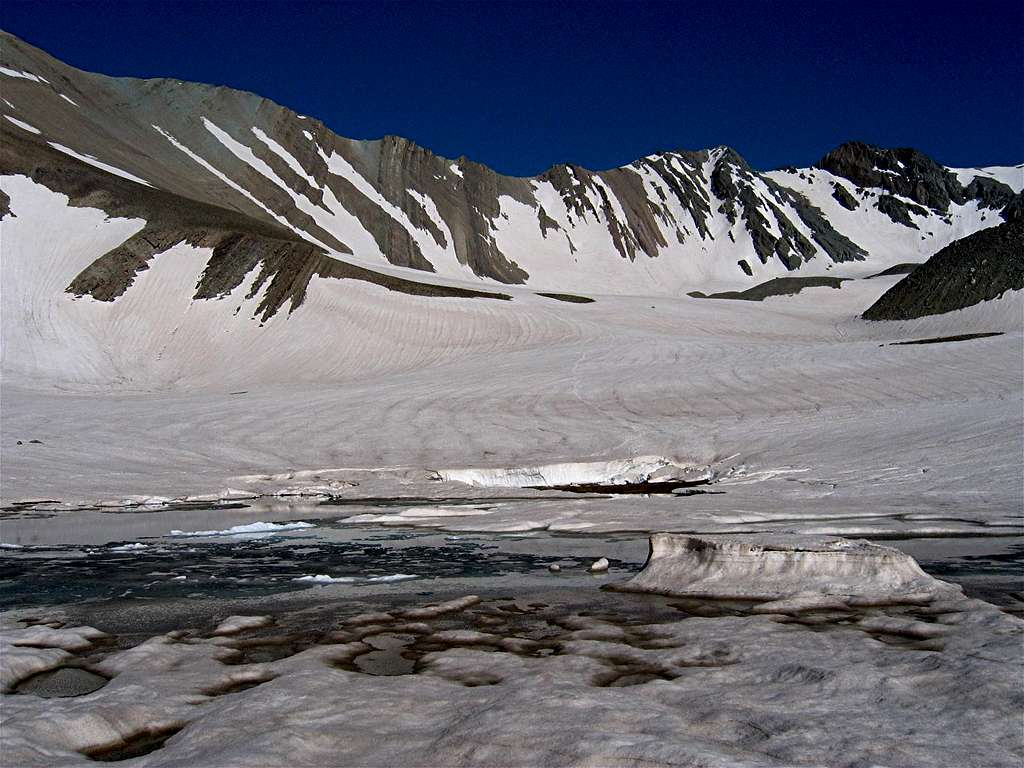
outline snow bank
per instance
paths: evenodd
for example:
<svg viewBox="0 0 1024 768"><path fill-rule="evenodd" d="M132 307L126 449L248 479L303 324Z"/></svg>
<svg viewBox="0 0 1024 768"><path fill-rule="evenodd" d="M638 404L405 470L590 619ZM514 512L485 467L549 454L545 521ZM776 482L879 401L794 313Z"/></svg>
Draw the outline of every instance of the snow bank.
<svg viewBox="0 0 1024 768"><path fill-rule="evenodd" d="M286 655L273 661L249 661L246 640L167 633L127 648L112 647L88 665L110 682L87 696L47 699L29 695L3 696L4 725L0 741L5 766L96 765L89 756L110 748L159 747L132 762L144 766L301 765L421 765L426 754L434 765L660 765L761 768L784 765L876 766L883 752L885 766L1018 766L1022 747L1019 664L1022 621L982 602L960 598L941 609L915 615L896 605L823 627L761 615L693 617L684 613L650 614L643 604L620 615L629 598L595 594L586 611L565 610L555 622L515 610L506 598L483 601L473 595L437 605L351 617L340 631L296 643L288 615L280 617L282 633L260 641L279 642ZM405 652L409 635L419 635L430 649L407 674L364 674L365 663ZM8 680L17 685L25 674L74 662L57 648L21 648L30 662ZM0 649L32 640L38 627L1 626ZM542 644L521 635L530 628L542 630ZM180 731L161 746L150 739ZM7 652L0 654L0 670L12 663Z"/></svg>
<svg viewBox="0 0 1024 768"><path fill-rule="evenodd" d="M836 596L849 605L877 602L918 602L942 595L949 596L959 592L958 588L935 579L923 571L912 557L897 550L860 540L797 536L764 537L738 536L699 537L673 534L656 534L650 538L651 548L647 563L637 576L616 588L629 591L723 599L738 598L778 601L807 597Z"/></svg>
<svg viewBox="0 0 1024 768"><path fill-rule="evenodd" d="M34 626L8 633L7 628L0 630L0 691L8 692L19 682L33 675L59 666L74 653L90 649L95 640L106 636L104 632L91 627L54 628L47 626Z"/></svg>
<svg viewBox="0 0 1024 768"><path fill-rule="evenodd" d="M625 485L645 482L653 480L664 481L679 480L693 482L712 479L713 474L709 466L698 467L681 465L670 459L659 456L640 456L631 458L606 461L557 463L544 465L504 468L472 468L439 470L437 474L441 480L461 482L478 487L504 487L515 488L596 484Z"/></svg>

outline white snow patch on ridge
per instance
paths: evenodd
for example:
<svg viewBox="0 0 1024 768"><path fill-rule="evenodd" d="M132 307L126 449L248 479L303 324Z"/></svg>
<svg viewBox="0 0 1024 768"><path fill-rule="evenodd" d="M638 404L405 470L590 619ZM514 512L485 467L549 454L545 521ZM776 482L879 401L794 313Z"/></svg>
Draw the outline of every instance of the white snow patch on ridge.
<svg viewBox="0 0 1024 768"><path fill-rule="evenodd" d="M298 160L276 141L259 128L253 127L251 132L273 152L277 155L299 176L305 179L310 186L319 189L320 186L313 177L309 175Z"/></svg>
<svg viewBox="0 0 1024 768"><path fill-rule="evenodd" d="M0 66L0 73L1 73L10 77L26 79L36 82L49 82L44 78L28 72L24 72Z"/></svg>
<svg viewBox="0 0 1024 768"><path fill-rule="evenodd" d="M213 135L237 158L251 167L274 184L289 194L298 210L308 214L319 224L324 225L317 217L324 214L307 199L290 188L265 161L256 156L251 147L241 143L206 117L202 117L202 121L207 130ZM307 232L286 221L286 225L302 237L327 251L333 250Z"/></svg>
<svg viewBox="0 0 1024 768"><path fill-rule="evenodd" d="M592 484L626 485L656 480L685 480L689 481L710 480L713 474L709 466L697 467L681 465L670 459L658 456L642 456L631 458L606 461L557 463L544 465L504 468L472 468L439 470L437 474L441 480L461 482L478 487L505 487L514 488Z"/></svg>
<svg viewBox="0 0 1024 768"><path fill-rule="evenodd" d="M5 119L17 126L36 135L40 135L42 131L29 124L8 115L4 115Z"/></svg>
<svg viewBox="0 0 1024 768"><path fill-rule="evenodd" d="M281 224L294 231L299 232L287 219L275 213L246 189L235 182L207 161L187 147L158 125L153 124L152 127L163 136L174 146L210 172L230 187L244 196L271 216Z"/></svg>
<svg viewBox="0 0 1024 768"><path fill-rule="evenodd" d="M91 155L81 153L55 142L48 142L49 145L61 152L107 172L127 179L140 184L153 188L154 185L143 179L128 172L99 160Z"/></svg>

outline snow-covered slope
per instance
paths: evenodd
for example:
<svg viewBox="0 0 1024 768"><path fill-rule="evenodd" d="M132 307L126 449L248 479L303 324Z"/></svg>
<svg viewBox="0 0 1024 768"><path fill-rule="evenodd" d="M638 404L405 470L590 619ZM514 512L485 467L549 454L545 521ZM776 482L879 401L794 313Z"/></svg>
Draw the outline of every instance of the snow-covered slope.
<svg viewBox="0 0 1024 768"><path fill-rule="evenodd" d="M507 178L471 161L443 159L400 138L358 143L252 94L180 82L115 79L79 72L9 36L0 49L0 264L4 433L26 444L3 443L3 497L104 498L125 494L205 493L223 488L228 476L324 467L470 468L474 476L507 474L507 468L616 462L661 455L694 467L736 454L755 472L814 466L825 478L880 477L898 465L904 494L949 506L963 487L986 492L977 516L1019 507L1019 460L992 464L992 451L1020 457L1020 292L940 317L897 323L867 323L857 317L899 278L861 279L756 303L691 299L687 291L744 288L779 275L867 276L899 262L922 261L951 239L998 224L1020 209L1020 169L947 170L915 152L845 144L810 169L757 173L730 149L663 153L602 173L561 165L534 179ZM978 332L1005 334L967 344L883 348L890 341ZM851 509L889 495L886 487L843 482ZM611 528L636 524L614 507L605 521ZM780 481L772 493L785 506L785 489L804 486ZM740 491L701 502L734 505ZM531 513L533 523L577 525ZM956 451L932 449L957 435Z"/></svg>

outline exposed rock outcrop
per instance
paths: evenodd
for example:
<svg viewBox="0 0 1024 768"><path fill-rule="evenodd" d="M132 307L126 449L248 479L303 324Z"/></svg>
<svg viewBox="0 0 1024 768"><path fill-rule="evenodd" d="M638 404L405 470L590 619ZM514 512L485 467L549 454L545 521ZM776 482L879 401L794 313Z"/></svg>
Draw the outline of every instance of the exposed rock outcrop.
<svg viewBox="0 0 1024 768"><path fill-rule="evenodd" d="M869 320L904 320L953 311L999 297L1007 291L1024 289L1024 219L1019 218L995 227L983 230L955 242L938 252L883 295L862 316Z"/></svg>

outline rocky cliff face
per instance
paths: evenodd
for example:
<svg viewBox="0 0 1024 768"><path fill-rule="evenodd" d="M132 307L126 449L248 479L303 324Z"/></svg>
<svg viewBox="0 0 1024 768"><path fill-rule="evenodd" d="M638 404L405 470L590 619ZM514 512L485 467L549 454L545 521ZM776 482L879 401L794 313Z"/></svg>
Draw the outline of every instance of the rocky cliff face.
<svg viewBox="0 0 1024 768"><path fill-rule="evenodd" d="M977 232L944 248L894 286L864 313L863 318L871 320L905 320L957 310L999 297L1007 291L1024 289L1024 219L1018 217L999 226Z"/></svg>
<svg viewBox="0 0 1024 768"><path fill-rule="evenodd" d="M656 153L623 167L599 172L561 164L534 178L510 178L465 158L449 160L398 136L360 142L339 136L322 123L250 93L181 81L114 78L77 71L6 33L0 39L0 142L0 175L24 175L70 197L72 203L146 220L145 229L95 262L68 284L69 292L115 301L154 257L181 241L214 249L196 298L223 295L257 269L256 291L269 284L260 312L267 317L290 300L295 307L312 275L394 266L454 279L572 290L681 292L696 287L738 287L791 273L823 274L835 264L886 267L898 261L919 261L954 239L999 222L1002 214L1020 206L1020 168L954 172L911 149L884 150L853 142L831 152L813 169L760 173L731 148Z"/></svg>

